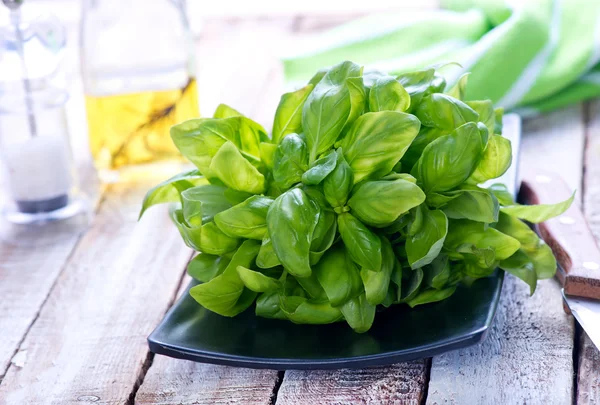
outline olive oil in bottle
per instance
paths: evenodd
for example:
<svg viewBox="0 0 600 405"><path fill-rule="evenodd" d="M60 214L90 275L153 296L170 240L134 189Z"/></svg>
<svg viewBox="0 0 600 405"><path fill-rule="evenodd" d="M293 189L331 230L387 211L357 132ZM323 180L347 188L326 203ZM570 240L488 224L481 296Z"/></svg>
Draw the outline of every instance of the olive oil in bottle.
<svg viewBox="0 0 600 405"><path fill-rule="evenodd" d="M86 95L86 104L89 132L90 149L97 169L101 172L116 170L131 166L152 163L164 163L182 158L170 138L169 131L171 126L185 120L199 117L196 81L192 77L183 87L170 90L146 91L128 94L100 95Z"/></svg>
<svg viewBox="0 0 600 405"><path fill-rule="evenodd" d="M154 180L168 178L188 167L173 144L169 134L171 125L199 116L193 34L188 23L185 0L82 0L81 43L80 57L87 113L90 151L101 178L104 182Z"/></svg>

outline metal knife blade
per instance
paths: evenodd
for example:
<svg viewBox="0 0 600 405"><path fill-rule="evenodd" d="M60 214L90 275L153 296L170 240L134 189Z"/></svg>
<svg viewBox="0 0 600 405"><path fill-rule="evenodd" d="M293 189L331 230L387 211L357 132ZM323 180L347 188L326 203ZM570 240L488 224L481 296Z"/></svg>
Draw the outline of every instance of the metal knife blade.
<svg viewBox="0 0 600 405"><path fill-rule="evenodd" d="M563 298L570 310L596 347L600 349L600 302L598 294L600 269L600 252L593 236L585 222L585 218L578 207L573 206L567 212L550 224L538 228L538 232L552 248L559 264L558 280L566 287L562 289ZM515 197L520 181L518 170L518 162L521 132L520 117L515 114L510 114L504 117L504 125L503 136L511 141L513 156L513 165L501 178L493 180L489 183L504 183ZM527 181L526 190L530 196L538 197L545 190L552 190L555 196L558 189L564 190L564 186L555 174L535 176L535 181ZM573 296L573 292L587 297ZM570 194L569 190L565 190L568 198ZM565 293L566 288L570 293Z"/></svg>
<svg viewBox="0 0 600 405"><path fill-rule="evenodd" d="M562 292L564 299L572 313L596 347L600 349L600 301L590 299L571 296L566 295L563 288Z"/></svg>

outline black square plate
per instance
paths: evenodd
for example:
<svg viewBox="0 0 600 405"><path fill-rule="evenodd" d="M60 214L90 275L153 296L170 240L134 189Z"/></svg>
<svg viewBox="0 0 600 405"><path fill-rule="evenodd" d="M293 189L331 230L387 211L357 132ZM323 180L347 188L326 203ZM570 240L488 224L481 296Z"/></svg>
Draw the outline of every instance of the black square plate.
<svg viewBox="0 0 600 405"><path fill-rule="evenodd" d="M403 305L393 306L377 314L373 325L369 332L357 335L345 322L327 325L296 325L286 321L264 319L255 316L252 307L234 318L226 318L213 313L200 306L187 292L177 301L148 339L150 350L155 353L195 361L243 367L279 369L306 369L355 368L388 364L431 356L477 343L483 339L492 322L500 295L504 272L496 271L493 276L478 280L469 288L460 286L450 298L441 302L416 307L412 310ZM194 280L189 287L197 284Z"/></svg>

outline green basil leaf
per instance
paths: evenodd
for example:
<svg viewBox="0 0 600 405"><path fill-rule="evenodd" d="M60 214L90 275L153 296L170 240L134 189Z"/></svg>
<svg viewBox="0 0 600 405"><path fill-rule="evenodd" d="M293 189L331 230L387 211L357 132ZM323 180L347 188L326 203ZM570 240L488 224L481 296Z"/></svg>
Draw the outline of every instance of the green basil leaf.
<svg viewBox="0 0 600 405"><path fill-rule="evenodd" d="M525 220L532 223L539 223L560 215L566 211L569 208L573 201L575 196L575 191L569 199L563 201L558 203L552 204L524 205L514 205L502 207L501 211L511 216Z"/></svg>
<svg viewBox="0 0 600 405"><path fill-rule="evenodd" d="M482 122L487 128L490 135L494 134L495 128L495 121L496 119L493 104L491 100L480 100L476 101L469 101L465 103L479 114L479 122Z"/></svg>
<svg viewBox="0 0 600 405"><path fill-rule="evenodd" d="M413 141L404 155L401 160L401 166L408 168L413 168L423 153L425 147L435 140L443 136L448 135L449 131L442 129L422 126L417 136Z"/></svg>
<svg viewBox="0 0 600 405"><path fill-rule="evenodd" d="M306 136L309 152L310 162L315 161L318 156L332 147L350 117L352 107L350 93L346 82L348 78L361 76L363 68L351 62L343 62L330 69L318 83L308 97L304 105L302 113L302 127Z"/></svg>
<svg viewBox="0 0 600 405"><path fill-rule="evenodd" d="M460 253L466 263L472 267L475 266L477 269L467 267L466 271L466 275L476 278L488 276L495 269L496 260L495 249L492 247L484 247L480 248L471 243L466 243L456 247L456 252Z"/></svg>
<svg viewBox="0 0 600 405"><path fill-rule="evenodd" d="M221 231L227 235L234 238L242 238L262 240L267 231L266 216L269 208L273 201L273 199L263 196L252 196L243 202L217 214L214 218L215 222Z"/></svg>
<svg viewBox="0 0 600 405"><path fill-rule="evenodd" d="M264 237L256 261L256 265L260 268L264 269L268 269L276 267L282 265L276 254L274 249L270 238L267 233Z"/></svg>
<svg viewBox="0 0 600 405"><path fill-rule="evenodd" d="M277 145L273 143L261 142L259 147L262 161L266 167L272 170L274 165L274 156L277 149Z"/></svg>
<svg viewBox="0 0 600 405"><path fill-rule="evenodd" d="M233 251L238 247L240 240L228 236L219 229L214 222L205 223L201 228L201 233L199 247L200 252L216 255L221 255Z"/></svg>
<svg viewBox="0 0 600 405"><path fill-rule="evenodd" d="M231 142L226 142L219 150L212 159L210 166L210 171L229 188L240 191L256 194L262 194L265 190L265 181L264 177L249 161L244 158L235 145Z"/></svg>
<svg viewBox="0 0 600 405"><path fill-rule="evenodd" d="M267 276L259 272L251 270L243 266L238 266L236 269L239 277L245 286L249 289L256 292L266 292L275 291L279 289L280 285L279 281L273 278Z"/></svg>
<svg viewBox="0 0 600 405"><path fill-rule="evenodd" d="M337 155L334 150L330 150L324 155L313 163L309 169L302 175L302 182L307 185L318 185L335 169L337 161Z"/></svg>
<svg viewBox="0 0 600 405"><path fill-rule="evenodd" d="M287 320L287 318L283 312L280 307L280 299L279 294L276 290L271 292L265 293L259 295L256 301L256 308L255 312L257 316L273 319Z"/></svg>
<svg viewBox="0 0 600 405"><path fill-rule="evenodd" d="M288 319L294 323L303 324L327 324L339 321L343 316L339 309L331 306L328 302L311 300L305 298L282 296L280 299L281 308Z"/></svg>
<svg viewBox="0 0 600 405"><path fill-rule="evenodd" d="M283 189L286 189L297 183L301 182L303 173L308 169L308 153L306 144L302 138L296 134L288 134L281 142L277 148L274 157L274 163L273 174L275 182Z"/></svg>
<svg viewBox="0 0 600 405"><path fill-rule="evenodd" d="M401 84L393 77L390 76L378 78L370 90L369 95L369 109L371 112L386 111L397 111L402 112L407 111L410 106L410 96Z"/></svg>
<svg viewBox="0 0 600 405"><path fill-rule="evenodd" d="M316 86L323 78L327 73L329 70L329 68L322 68L317 71L309 81L308 84L311 85Z"/></svg>
<svg viewBox="0 0 600 405"><path fill-rule="evenodd" d="M353 330L358 333L363 333L368 331L371 327L375 318L376 306L371 304L367 301L366 294L363 293L357 297L352 298L342 305L340 309L346 321Z"/></svg>
<svg viewBox="0 0 600 405"><path fill-rule="evenodd" d="M317 225L313 233L311 245L310 258L310 264L313 265L317 264L323 255L332 245L336 237L337 225L336 216L334 212L321 206L321 211Z"/></svg>
<svg viewBox="0 0 600 405"><path fill-rule="evenodd" d="M377 81L378 79L383 78L390 77L388 74L377 70L369 69L371 70L365 70L362 77L363 79L363 83L365 88L368 92L368 94Z"/></svg>
<svg viewBox="0 0 600 405"><path fill-rule="evenodd" d="M197 251L201 250L200 246L201 236L201 227L192 227L187 224L183 216L183 209L175 209L174 207L170 207L169 212L171 219L176 226L185 244L189 247Z"/></svg>
<svg viewBox="0 0 600 405"><path fill-rule="evenodd" d="M423 126L432 127L451 131L469 122L478 122L479 118L478 114L473 109L463 102L447 95L442 93L434 93L424 97L416 109L415 114Z"/></svg>
<svg viewBox="0 0 600 405"><path fill-rule="evenodd" d="M356 119L365 112L367 100L367 96L362 77L351 77L346 80L346 86L347 86L350 99L350 113L343 129L343 131L347 130ZM340 138L341 134L338 138Z"/></svg>
<svg viewBox="0 0 600 405"><path fill-rule="evenodd" d="M556 260L549 246L532 230L524 223L518 219L506 214L501 213L496 227L499 231L516 239L520 242L520 251L528 257L528 267L532 267L536 275L536 279L546 279L554 276L557 268ZM523 261L523 257L518 257L519 261ZM514 262L509 265L514 269ZM500 266L510 266L505 263Z"/></svg>
<svg viewBox="0 0 600 405"><path fill-rule="evenodd" d="M512 194L507 189L506 185L500 183L496 183L487 188L494 194L494 195L502 206L510 206L515 204Z"/></svg>
<svg viewBox="0 0 600 405"><path fill-rule="evenodd" d="M424 274L423 269L419 268L414 270L407 273L406 280L403 280L402 286L400 292L400 302L407 302L414 298L419 292L424 278Z"/></svg>
<svg viewBox="0 0 600 405"><path fill-rule="evenodd" d="M231 141L246 157L260 158L260 143L262 138L266 138L266 131L260 125L246 117L235 116L222 119L205 118L188 120L173 126L170 131L173 142L180 152L187 158L206 176L211 178L210 165L213 158L219 150L227 141Z"/></svg>
<svg viewBox="0 0 600 405"><path fill-rule="evenodd" d="M299 188L295 188L287 191L276 199L269 209L267 216L268 231L276 254L283 265L292 275L300 277L307 277L311 275L310 260L309 254L314 230L318 222L320 211L318 205Z"/></svg>
<svg viewBox="0 0 600 405"><path fill-rule="evenodd" d="M353 170L355 184L365 179L381 177L389 173L407 150L410 144L419 132L420 125L415 116L401 112L389 111L366 113L358 118L350 128L348 133L343 139L341 145L345 159Z"/></svg>
<svg viewBox="0 0 600 405"><path fill-rule="evenodd" d="M362 290L362 284L358 268L351 260L342 244L337 244L336 246L328 250L319 262L314 268L314 272L321 286L322 286L331 305L335 307L342 305Z"/></svg>
<svg viewBox="0 0 600 405"><path fill-rule="evenodd" d="M225 196L225 187L214 185L203 185L190 188L181 193L181 198L183 206L184 219L191 225L199 225L212 221L214 216L219 213L230 208L231 205ZM198 216L199 213L201 221L193 224L188 220L189 217Z"/></svg>
<svg viewBox="0 0 600 405"><path fill-rule="evenodd" d="M406 250L409 263L412 269L416 269L424 266L432 262L439 255L448 231L448 220L445 214L439 210L429 210L421 205L422 221L417 231L406 240Z"/></svg>
<svg viewBox="0 0 600 405"><path fill-rule="evenodd" d="M478 165L482 157L485 144L484 134L475 123L466 123L448 135L440 137L432 142L424 149L423 153L416 166L417 177L423 184L423 188L426 194L432 192L449 190L465 182Z"/></svg>
<svg viewBox="0 0 600 405"><path fill-rule="evenodd" d="M488 180L497 178L503 175L508 169L512 162L512 154L511 141L499 135L493 135L488 139L488 143L481 160L468 180L474 183L482 183Z"/></svg>
<svg viewBox="0 0 600 405"><path fill-rule="evenodd" d="M530 288L530 294L533 295L537 285L537 275L531 259L526 253L521 250L519 250L507 259L500 261L498 266L503 270L515 276L525 282Z"/></svg>
<svg viewBox="0 0 600 405"><path fill-rule="evenodd" d="M377 271L373 271L363 267L360 272L361 279L362 279L368 303L372 305L377 305L383 302L386 298L390 283L391 276L395 266L396 259L390 243L385 237L381 237L381 243L382 257L381 268Z"/></svg>
<svg viewBox="0 0 600 405"><path fill-rule="evenodd" d="M440 74L436 71L429 87L426 92L426 95L443 92L447 85L447 83L444 76Z"/></svg>
<svg viewBox="0 0 600 405"><path fill-rule="evenodd" d="M228 265L230 260L223 256L219 256L202 253L198 253L189 263L187 267L187 273L193 278L202 282L207 282L211 280L222 273Z"/></svg>
<svg viewBox="0 0 600 405"><path fill-rule="evenodd" d="M228 188L226 188L224 192L224 195L227 200L230 204L230 206L233 206L241 203L245 201L249 198L254 194L246 192L236 190Z"/></svg>
<svg viewBox="0 0 600 405"><path fill-rule="evenodd" d="M202 226L203 222L202 211L202 203L196 199L192 199L183 193L182 193L181 197L182 205L183 218L186 223L191 227L196 228Z"/></svg>
<svg viewBox="0 0 600 405"><path fill-rule="evenodd" d="M256 297L256 293L245 289L244 284L240 278L237 271L238 266L250 267L256 257L259 247L259 242L247 240L243 243L232 257L231 261L222 273L208 282L192 287L189 292L192 297L201 305L207 309L220 315L231 317L240 313L250 306Z"/></svg>
<svg viewBox="0 0 600 405"><path fill-rule="evenodd" d="M337 161L336 166L332 172L325 178L323 185L323 189L326 200L333 208L344 207L354 184L354 175L352 170L344 158L342 150L338 149L336 153L337 157Z"/></svg>
<svg viewBox="0 0 600 405"><path fill-rule="evenodd" d="M462 194L458 191L440 193L432 192L428 193L426 199L427 205L431 208L440 208L446 205L451 201L455 199Z"/></svg>
<svg viewBox="0 0 600 405"><path fill-rule="evenodd" d="M279 144L286 135L293 133L302 133L302 111L306 100L313 89L314 85L310 84L302 88L293 92L283 94L276 111L273 125L272 138L274 144Z"/></svg>
<svg viewBox="0 0 600 405"><path fill-rule="evenodd" d="M509 257L517 251L521 245L518 240L493 228L485 227L483 223L461 219L457 220L455 219L450 221L450 225L448 229L445 245L448 249L453 250L464 244L472 244L480 249L491 248L495 251L496 260L503 260Z"/></svg>
<svg viewBox="0 0 600 405"><path fill-rule="evenodd" d="M495 229L518 240L521 244L520 248L530 252L537 249L545 243L527 224L517 218L501 212L497 223L494 227Z"/></svg>
<svg viewBox="0 0 600 405"><path fill-rule="evenodd" d="M308 297L317 300L326 300L326 295L325 291L319 282L314 272L313 271L309 277L296 277L297 282L306 293Z"/></svg>
<svg viewBox="0 0 600 405"><path fill-rule="evenodd" d="M424 70L401 74L395 78L398 80L409 94L411 98L410 109L413 110L419 105L423 97L429 88L434 77L435 69L429 68Z"/></svg>
<svg viewBox="0 0 600 405"><path fill-rule="evenodd" d="M208 184L208 182L197 169L181 173L159 184L148 191L144 198L138 219L141 218L145 211L150 207L157 204L180 201L180 193L189 188L204 184Z"/></svg>
<svg viewBox="0 0 600 405"><path fill-rule="evenodd" d="M354 261L362 267L370 270L377 271L381 269L382 260L381 241L378 236L352 215L347 212L338 215L338 229L343 241L350 256Z"/></svg>
<svg viewBox="0 0 600 405"><path fill-rule="evenodd" d="M504 109L501 107L499 107L494 109L495 121L495 125L493 133L501 135L502 134L503 124L503 119Z"/></svg>
<svg viewBox="0 0 600 405"><path fill-rule="evenodd" d="M419 305L441 301L451 296L456 290L456 286L452 286L447 288L439 290L437 289L427 289L421 292L406 302L412 308Z"/></svg>
<svg viewBox="0 0 600 405"><path fill-rule="evenodd" d="M435 259L428 265L424 267L424 283L428 286L437 289L441 289L447 285L450 279L451 269L450 263L447 255L440 255Z"/></svg>
<svg viewBox="0 0 600 405"><path fill-rule="evenodd" d="M366 224L377 227L384 227L393 223L400 215L421 204L425 199L425 195L421 189L415 184L409 181L400 179L392 181L367 181L359 185L348 202L348 206L351 208L353 215Z"/></svg>
<svg viewBox="0 0 600 405"><path fill-rule="evenodd" d="M468 83L468 77L470 76L470 72L466 72L460 77L457 82L451 89L446 92L446 94L456 99L460 100L464 100L466 92L466 88Z"/></svg>
<svg viewBox="0 0 600 405"><path fill-rule="evenodd" d="M499 203L496 197L488 190L476 187L465 189L447 193L456 196L442 208L448 218L456 219L460 219L464 218L476 221L488 223L496 222L498 220L499 208Z"/></svg>
<svg viewBox="0 0 600 405"><path fill-rule="evenodd" d="M238 116L245 116L233 108L225 104L219 104L216 109L214 115L213 113L213 118L218 119L228 118Z"/></svg>

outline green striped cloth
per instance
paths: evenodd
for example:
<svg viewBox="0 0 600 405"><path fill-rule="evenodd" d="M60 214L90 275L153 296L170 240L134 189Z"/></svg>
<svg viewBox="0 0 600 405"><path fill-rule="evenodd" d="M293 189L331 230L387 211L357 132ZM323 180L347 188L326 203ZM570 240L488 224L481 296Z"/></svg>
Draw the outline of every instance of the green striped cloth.
<svg viewBox="0 0 600 405"><path fill-rule="evenodd" d="M418 12L389 13L367 17L341 26L299 43L283 60L286 80L293 83L304 82L319 69L348 59L365 66L365 70L376 69L392 73L401 73L441 62L456 61L463 67L446 70L445 75L450 87L466 70L471 72L466 95L467 99L490 99L506 109L516 109L524 115L533 115L600 95L600 0L516 0L512 1L492 0L442 0L443 9Z"/></svg>

